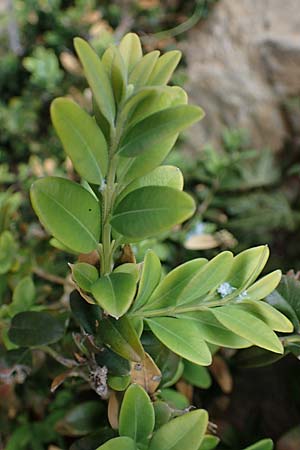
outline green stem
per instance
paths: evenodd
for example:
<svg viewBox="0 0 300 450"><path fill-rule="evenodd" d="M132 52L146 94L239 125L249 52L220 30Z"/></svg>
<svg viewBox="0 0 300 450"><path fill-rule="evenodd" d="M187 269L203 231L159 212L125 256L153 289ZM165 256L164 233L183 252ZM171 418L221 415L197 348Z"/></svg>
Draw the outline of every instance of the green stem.
<svg viewBox="0 0 300 450"><path fill-rule="evenodd" d="M208 302L200 305L180 306L167 307L149 311L145 311L141 310L135 312L129 313L129 316L134 317L146 318L164 316L172 316L186 313L199 311L218 306L222 306L228 303L228 299L220 300Z"/></svg>

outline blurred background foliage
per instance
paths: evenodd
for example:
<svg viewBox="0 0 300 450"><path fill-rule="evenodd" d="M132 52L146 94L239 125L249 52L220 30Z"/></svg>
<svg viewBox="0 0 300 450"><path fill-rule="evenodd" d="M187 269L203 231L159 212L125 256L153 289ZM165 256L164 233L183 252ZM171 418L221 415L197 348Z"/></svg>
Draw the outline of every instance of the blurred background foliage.
<svg viewBox="0 0 300 450"><path fill-rule="evenodd" d="M70 291L67 262L73 261L73 256L64 254L49 244L49 237L38 223L29 203L28 190L35 178L48 174L76 176L69 161L63 159L63 152L50 122L49 106L54 97L68 95L85 108L90 109L91 96L83 81L81 69L73 51L73 37L82 36L90 41L99 54L130 30L139 34L147 51L158 47L162 51L181 47L192 27L205 22L219 0L138 0L134 1L58 0L1 0L0 5L0 312L0 449L15 450L68 449L86 448L72 443L74 439L95 431L101 422L96 393L87 390L82 381L68 381L54 395L48 390L52 380L60 371L60 350L66 355L71 354L74 324L70 323L70 332L52 359L39 352L33 352L35 361L28 361L29 355L9 342L7 330L10 319L17 311L46 309L60 310L63 321ZM187 135L182 137L167 162L177 165L183 171L187 190L193 193L199 204L198 213L191 221L167 234L136 244L133 249L139 262L147 249L152 247L162 260L167 270L186 260L200 256L211 257L221 250L228 249L236 251L267 242L271 248L271 257L267 271L278 268L286 272L300 268L300 196L298 144L290 136L281 152L275 153L266 148L253 148L249 132L245 129L237 129L233 121L223 132L222 144L218 147L208 144L196 151L189 150ZM205 369L196 380L177 382L177 391L165 392L179 409L190 402L208 409L223 440L219 448L236 449L266 435L279 440L278 450L300 448L300 418L299 363L292 355L274 363L271 355L223 350L216 354L209 372ZM184 53L183 60L175 75L177 85L188 82ZM295 273L290 273L289 289L299 298L300 284ZM169 361L171 374L178 373L178 361ZM299 357L298 344L294 342L289 351ZM271 364L265 368L256 368L262 359Z"/></svg>

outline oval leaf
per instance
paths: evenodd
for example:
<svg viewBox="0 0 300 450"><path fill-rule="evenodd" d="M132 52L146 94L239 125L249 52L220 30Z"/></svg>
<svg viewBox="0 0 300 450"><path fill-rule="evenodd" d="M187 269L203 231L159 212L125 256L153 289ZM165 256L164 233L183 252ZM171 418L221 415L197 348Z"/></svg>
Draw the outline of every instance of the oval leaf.
<svg viewBox="0 0 300 450"><path fill-rule="evenodd" d="M94 284L97 279L99 278L99 274L98 271L95 266L93 266L90 264L82 262L73 265L71 265L72 273L73 280L76 282L79 287L85 291L90 292L92 284Z"/></svg>
<svg viewBox="0 0 300 450"><path fill-rule="evenodd" d="M161 427L154 435L149 446L149 450L181 450L185 449L192 450L198 450L204 436L208 423L208 416L206 411L202 410L196 410L183 415L174 419Z"/></svg>
<svg viewBox="0 0 300 450"><path fill-rule="evenodd" d="M168 83L181 58L181 52L177 50L173 50L175 51L170 51L161 56L157 62L154 68L148 81L148 85L159 85Z"/></svg>
<svg viewBox="0 0 300 450"><path fill-rule="evenodd" d="M136 280L133 274L117 272L99 278L91 287L91 291L97 302L101 307L113 317L118 318L122 316L129 308L133 299L136 289Z"/></svg>
<svg viewBox="0 0 300 450"><path fill-rule="evenodd" d="M62 98L57 98L52 102L51 109L51 116L53 124L67 154L70 158L77 172L90 183L96 184L100 185L107 172L108 159L107 144L104 136L101 130L97 125L94 119L89 115L75 103L71 100Z"/></svg>
<svg viewBox="0 0 300 450"><path fill-rule="evenodd" d="M40 312L32 311L30 312L22 312L13 317L8 334L10 340L14 343L23 347L31 347L51 344L61 339L64 334L64 324L46 312Z"/></svg>
<svg viewBox="0 0 300 450"><path fill-rule="evenodd" d="M55 177L46 177L33 183L30 194L33 207L40 220L43 225L55 238L74 251L81 253L88 253L92 251L97 247L100 233L100 209L99 204L93 195L79 185L66 179Z"/></svg>
<svg viewBox="0 0 300 450"><path fill-rule="evenodd" d="M135 190L127 195L117 206L113 214L111 222L114 229L119 233L129 238L140 239L148 237L162 232L167 230L171 227L186 220L194 213L195 207L194 200L188 194L169 187L150 186Z"/></svg>
<svg viewBox="0 0 300 450"><path fill-rule="evenodd" d="M120 42L119 46L119 50L121 54L129 73L130 73L136 64L141 60L143 56L141 44L140 40L137 34L133 33L127 33Z"/></svg>
<svg viewBox="0 0 300 450"><path fill-rule="evenodd" d="M119 437L110 440L96 449L97 450L136 450L136 448L135 444L133 440L127 437Z"/></svg>
<svg viewBox="0 0 300 450"><path fill-rule="evenodd" d="M191 321L187 319L179 319L167 317L159 317L161 318L147 319L146 320L152 331L158 339L175 353L196 364L207 366L211 364L212 358L208 347L204 340L203 340L200 332L196 325Z"/></svg>
<svg viewBox="0 0 300 450"><path fill-rule="evenodd" d="M146 444L152 433L154 428L154 422L155 418L153 405L148 395L142 387L137 384L132 384L127 390L123 399L119 419L119 432L120 436L127 436L133 439L137 444Z"/></svg>

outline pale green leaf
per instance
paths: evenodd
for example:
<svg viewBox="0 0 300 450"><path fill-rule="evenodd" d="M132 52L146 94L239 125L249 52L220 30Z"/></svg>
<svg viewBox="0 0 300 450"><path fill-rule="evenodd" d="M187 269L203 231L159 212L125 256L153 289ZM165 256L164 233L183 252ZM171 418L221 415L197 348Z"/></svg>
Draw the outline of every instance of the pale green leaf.
<svg viewBox="0 0 300 450"><path fill-rule="evenodd" d="M145 238L162 232L167 230L171 227L188 219L194 213L195 207L194 200L188 194L169 187L153 186L148 186L136 190L128 194L117 206L113 213L111 224L116 231L124 236L135 239Z"/></svg>
<svg viewBox="0 0 300 450"><path fill-rule="evenodd" d="M51 109L51 115L54 126L67 154L70 158L75 168L79 174L89 182L100 185L106 175L108 162L107 144L103 134L93 118L91 117L75 103L71 100L62 98L57 98L52 102Z"/></svg>
<svg viewBox="0 0 300 450"><path fill-rule="evenodd" d="M245 450L273 450L274 447L273 442L271 439L264 439L244 449Z"/></svg>
<svg viewBox="0 0 300 450"><path fill-rule="evenodd" d="M34 209L44 227L59 241L71 249L80 253L88 253L94 250L98 244L100 232L100 206L96 199L92 195L79 185L66 179L55 177L47 177L34 182L31 188L31 200Z"/></svg>
<svg viewBox="0 0 300 450"><path fill-rule="evenodd" d="M104 444L97 448L97 450L137 450L136 446L133 440L127 437L118 437L112 439L108 441Z"/></svg>
<svg viewBox="0 0 300 450"><path fill-rule="evenodd" d="M82 262L81 262L71 265L72 275L72 277L79 287L85 291L90 292L92 284L94 284L99 277L98 269L90 264Z"/></svg>
<svg viewBox="0 0 300 450"><path fill-rule="evenodd" d="M265 298L275 290L279 283L281 279L282 274L280 270L275 271L270 273L259 280L249 287L246 292L247 294L247 298L251 300L260 300Z"/></svg>
<svg viewBox="0 0 300 450"><path fill-rule="evenodd" d="M235 333L258 346L277 353L283 353L283 348L281 343L276 335L263 321L233 305L229 305L211 309L216 318L226 327Z"/></svg>
<svg viewBox="0 0 300 450"><path fill-rule="evenodd" d="M203 365L210 365L212 360L210 352L207 345L203 339L197 325L188 319L181 319L166 317L160 317L158 318L145 319L146 320L152 331L158 339L175 353L196 364Z"/></svg>
<svg viewBox="0 0 300 450"><path fill-rule="evenodd" d="M119 46L119 50L122 56L129 73L130 73L137 63L141 60L143 56L140 39L137 34L133 33L127 33L120 42Z"/></svg>
<svg viewBox="0 0 300 450"><path fill-rule="evenodd" d="M181 52L177 50L173 50L175 51L170 51L161 56L156 63L154 68L148 81L148 85L156 85L167 84L171 78L181 58Z"/></svg>
<svg viewBox="0 0 300 450"><path fill-rule="evenodd" d="M199 365L197 365L189 361L184 361L184 368L183 377L186 381L194 386L204 389L208 389L211 385L212 382L210 374L207 368Z"/></svg>
<svg viewBox="0 0 300 450"><path fill-rule="evenodd" d="M79 58L83 66L84 72L94 96L97 104L100 110L109 123L113 124L115 116L115 102L111 83L108 77L105 69L99 57L88 43L82 39L78 37L74 39L74 45Z"/></svg>
<svg viewBox="0 0 300 450"><path fill-rule="evenodd" d="M129 78L129 83L133 83L135 87L146 85L148 80L159 57L160 52L156 50L151 52L150 52L137 62L132 71Z"/></svg>

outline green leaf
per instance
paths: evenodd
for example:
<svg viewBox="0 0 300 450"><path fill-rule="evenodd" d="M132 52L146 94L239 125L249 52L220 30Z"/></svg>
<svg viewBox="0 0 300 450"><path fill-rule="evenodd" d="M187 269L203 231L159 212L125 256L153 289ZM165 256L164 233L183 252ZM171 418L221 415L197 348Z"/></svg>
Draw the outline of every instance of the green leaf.
<svg viewBox="0 0 300 450"><path fill-rule="evenodd" d="M125 377L130 375L130 368L131 370L130 362L126 359L120 356L114 352L104 347L100 352L95 355L95 358L98 365L102 366L106 366L110 375L120 377Z"/></svg>
<svg viewBox="0 0 300 450"><path fill-rule="evenodd" d="M132 384L127 390L123 399L119 417L119 432L120 436L126 436L131 438L138 444L146 444L152 433L154 428L155 418L153 405L148 395L142 387L136 384Z"/></svg>
<svg viewBox="0 0 300 450"><path fill-rule="evenodd" d="M118 266L114 269L114 273L126 273L132 275L136 283L138 282L140 274L139 267L136 263L125 263Z"/></svg>
<svg viewBox="0 0 300 450"><path fill-rule="evenodd" d="M289 318L292 322L296 330L299 334L300 326L299 322L300 318L300 304L299 300L300 294L300 282L293 277L289 276L283 276L276 290L267 297L266 301L271 305L280 311Z"/></svg>
<svg viewBox="0 0 300 450"><path fill-rule="evenodd" d="M205 435L201 444L198 450L211 450L215 449L220 441L221 440L217 437L212 435Z"/></svg>
<svg viewBox="0 0 300 450"><path fill-rule="evenodd" d="M110 46L104 53L102 58L102 62L106 69L108 76L112 83L114 95L116 103L120 102L126 91L127 77L127 73L125 65L122 57L118 48L114 46Z"/></svg>
<svg viewBox="0 0 300 450"><path fill-rule="evenodd" d="M184 361L184 368L183 377L186 381L195 386L200 388L207 389L210 387L212 382L210 374L207 369L208 368L198 365L197 365L189 361Z"/></svg>
<svg viewBox="0 0 300 450"><path fill-rule="evenodd" d="M146 85L148 80L159 57L160 52L156 50L147 54L141 59L136 63L130 75L129 79L129 83L132 83L137 89L137 87Z"/></svg>
<svg viewBox="0 0 300 450"><path fill-rule="evenodd" d="M117 273L115 272L108 275L106 275L98 279L91 287L91 291L98 304L107 312L112 316L118 319L120 317L126 313L132 302L136 289L136 281L133 275L126 273Z"/></svg>
<svg viewBox="0 0 300 450"><path fill-rule="evenodd" d="M121 392L126 390L130 384L131 380L131 375L121 376L108 375L108 383L109 387L115 391Z"/></svg>
<svg viewBox="0 0 300 450"><path fill-rule="evenodd" d="M156 145L162 141L175 135L189 126L203 118L204 114L202 110L198 107L190 105L181 105L162 110L150 115L132 127L125 135L121 142L120 149L120 155L128 157L132 157L151 150Z"/></svg>
<svg viewBox="0 0 300 450"><path fill-rule="evenodd" d="M113 439L112 439L107 442L96 449L97 450L137 450L135 444L133 440L127 437L118 437Z"/></svg>
<svg viewBox="0 0 300 450"><path fill-rule="evenodd" d="M148 81L148 85L156 85L167 84L171 78L181 58L181 52L177 50L173 50L175 51L170 51L161 56L157 62L154 68Z"/></svg>
<svg viewBox="0 0 300 450"><path fill-rule="evenodd" d="M239 367L245 368L262 367L267 366L274 363L278 361L286 355L284 354L280 354L271 352L267 350L254 346L253 347L241 350L234 356L234 360L235 364Z"/></svg>
<svg viewBox="0 0 300 450"><path fill-rule="evenodd" d="M245 289L253 283L263 269L266 263L269 256L269 250L267 246L260 246L248 249L235 256L231 270L227 281L234 287L238 289Z"/></svg>
<svg viewBox="0 0 300 450"><path fill-rule="evenodd" d="M281 279L282 274L280 270L276 270L263 277L247 289L247 299L254 300L259 300L263 299L273 292L278 285Z"/></svg>
<svg viewBox="0 0 300 450"><path fill-rule="evenodd" d="M270 439L264 439L244 449L245 450L273 450L274 446L273 445L273 441Z"/></svg>
<svg viewBox="0 0 300 450"><path fill-rule="evenodd" d="M128 360L139 362L144 358L144 351L136 332L129 319L125 316L117 320L108 317L100 322L96 338L105 344L109 348L119 355Z"/></svg>
<svg viewBox="0 0 300 450"><path fill-rule="evenodd" d="M152 250L148 250L145 256L141 277L138 290L137 295L132 307L132 311L135 311L141 308L147 302L157 285L158 285L162 275L161 263L157 255Z"/></svg>
<svg viewBox="0 0 300 450"><path fill-rule="evenodd" d="M96 431L99 427L99 423L101 423L101 417L104 413L104 404L99 401L88 401L77 405L68 411L64 417L56 423L56 428L59 433L64 435L71 436L82 436L93 431Z"/></svg>
<svg viewBox="0 0 300 450"><path fill-rule="evenodd" d="M93 195L79 185L66 179L55 177L48 177L38 180L33 183L30 194L33 207L41 222L46 229L48 229L53 236L69 248L80 253L88 253L92 251L97 247L100 233L100 208L99 204Z"/></svg>
<svg viewBox="0 0 300 450"><path fill-rule="evenodd" d="M169 406L173 411L171 412L174 413L174 409L181 410L187 409L190 407L190 403L186 396L183 394L174 389L169 388L165 388L160 390L159 394L159 398L164 400Z"/></svg>
<svg viewBox="0 0 300 450"><path fill-rule="evenodd" d="M160 309L172 305L172 306L177 304L177 299L180 297L183 290L190 282L198 271L199 271L207 264L207 260L204 258L198 258L189 261L177 267L167 274L155 290L144 309L147 310Z"/></svg>
<svg viewBox="0 0 300 450"><path fill-rule="evenodd" d="M189 313L180 314L179 317L185 318L191 320L195 322L200 332L202 339L208 342L218 346L222 346L230 348L243 348L248 347L252 344L247 340L234 333L224 326L221 322L217 320L211 309L205 309L207 310L197 311Z"/></svg>
<svg viewBox="0 0 300 450"><path fill-rule="evenodd" d="M141 60L143 56L140 39L137 34L133 33L127 33L121 41L119 45L119 49L129 73L130 73L137 63Z"/></svg>
<svg viewBox="0 0 300 450"><path fill-rule="evenodd" d="M90 116L74 102L66 98L57 98L52 102L51 109L51 116L53 124L67 154L70 158L77 172L90 183L96 184L100 185L107 172L108 158L107 144L104 136L101 130L97 125L94 119Z"/></svg>
<svg viewBox="0 0 300 450"><path fill-rule="evenodd" d="M13 317L8 335L10 340L15 344L24 347L31 347L51 344L60 340L64 334L64 325L58 320L46 312L38 312L32 311L30 312L22 312Z"/></svg>
<svg viewBox="0 0 300 450"><path fill-rule="evenodd" d="M152 331L161 342L177 354L188 360L197 364L206 366L211 364L211 355L208 346L202 338L201 334L196 324L187 319L181 319L166 317L158 317L160 318L146 319L146 320Z"/></svg>
<svg viewBox="0 0 300 450"><path fill-rule="evenodd" d="M15 240L13 236L9 231L5 230L0 236L0 275L8 272L12 266L14 262L16 255L17 246Z"/></svg>
<svg viewBox="0 0 300 450"><path fill-rule="evenodd" d="M161 164L165 159L173 147L177 139L178 135L176 135L166 139L158 143L149 151L132 158L123 157L119 156L118 178L122 180L122 183L127 183L150 172L152 170Z"/></svg>
<svg viewBox="0 0 300 450"><path fill-rule="evenodd" d="M169 422L161 427L154 435L149 446L149 450L181 450L185 449L192 450L198 450L204 436L208 422L208 416L206 411L202 410L196 410L183 415Z"/></svg>
<svg viewBox="0 0 300 450"><path fill-rule="evenodd" d="M109 123L113 124L115 116L115 102L112 87L104 67L99 57L88 43L82 39L78 37L74 39L74 45L79 58L83 66L84 72L94 96L97 104L100 110Z"/></svg>
<svg viewBox="0 0 300 450"><path fill-rule="evenodd" d="M73 265L71 265L72 275L73 279L77 284L79 287L85 291L89 292L91 291L91 287L99 277L99 275L98 271L95 266L92 265L87 263L81 262Z"/></svg>
<svg viewBox="0 0 300 450"><path fill-rule="evenodd" d="M101 320L102 316L100 307L97 305L93 305L86 302L77 291L73 291L70 295L70 305L72 314L79 324L84 329L86 333L91 334L96 334L97 324Z"/></svg>
<svg viewBox="0 0 300 450"><path fill-rule="evenodd" d="M260 347L267 349L276 353L283 353L283 348L281 343L275 333L261 320L237 307L238 306L227 305L227 306L211 309L216 318L226 327L247 340Z"/></svg>
<svg viewBox="0 0 300 450"><path fill-rule="evenodd" d="M35 298L35 287L31 277L30 276L26 276L19 281L14 290L13 293L12 303L9 306L9 316L13 316L18 313L29 310L33 306Z"/></svg>
<svg viewBox="0 0 300 450"><path fill-rule="evenodd" d="M293 325L285 316L270 305L262 301L256 301L246 299L236 306L254 315L260 319L268 325L272 329L279 332L284 332L291 333L293 330Z"/></svg>
<svg viewBox="0 0 300 450"><path fill-rule="evenodd" d="M164 186L172 188L179 190L183 190L183 184L184 182L182 172L177 167L164 165L158 167L144 176L137 179L128 185L120 194L117 199L117 204L127 195L131 192L137 189L148 186Z"/></svg>
<svg viewBox="0 0 300 450"><path fill-rule="evenodd" d="M195 204L193 199L188 194L169 187L153 186L148 186L136 190L130 193L119 203L114 211L111 223L114 229L119 233L129 238L140 239L148 237L162 232L167 230L171 227L188 219L195 212Z"/></svg>
<svg viewBox="0 0 300 450"><path fill-rule="evenodd" d="M87 435L81 438L76 440L71 446L69 450L87 450L96 449L100 445L106 442L115 436L115 431L110 428L107 426L105 427L100 427L97 431Z"/></svg>

